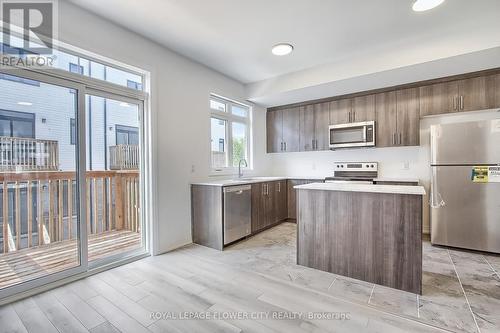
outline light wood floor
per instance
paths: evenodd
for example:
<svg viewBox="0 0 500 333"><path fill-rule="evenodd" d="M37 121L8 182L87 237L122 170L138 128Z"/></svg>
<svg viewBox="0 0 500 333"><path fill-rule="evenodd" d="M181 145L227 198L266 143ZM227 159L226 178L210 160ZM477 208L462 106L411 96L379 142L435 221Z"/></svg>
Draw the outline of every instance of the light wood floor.
<svg viewBox="0 0 500 333"><path fill-rule="evenodd" d="M78 259L77 244L76 240L72 240L25 249L10 253L4 254L0 254L0 288L9 286L49 274L61 271L79 265ZM91 261L115 254L132 250L141 247L141 237L139 233L124 230L122 231L113 231L96 235L89 235L89 260Z"/></svg>
<svg viewBox="0 0 500 333"><path fill-rule="evenodd" d="M431 320L426 323L405 313L396 314L389 308L384 308L384 303L377 288L371 284L370 299L364 300L363 284L334 275L294 265L295 247L295 225L285 223L221 252L196 245L192 245L164 255L148 258L92 276L56 289L0 308L0 332L234 332L436 332L443 331L434 326L439 323ZM220 316L213 320L179 318L188 315ZM389 306L400 299L389 293L386 299ZM416 295L405 293L404 296L416 298ZM418 305L413 308L418 313Z"/></svg>

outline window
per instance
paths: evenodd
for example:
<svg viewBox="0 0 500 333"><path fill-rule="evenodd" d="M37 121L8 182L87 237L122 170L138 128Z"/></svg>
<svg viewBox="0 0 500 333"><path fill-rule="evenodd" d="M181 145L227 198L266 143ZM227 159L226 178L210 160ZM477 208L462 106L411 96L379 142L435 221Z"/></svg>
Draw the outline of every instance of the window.
<svg viewBox="0 0 500 333"><path fill-rule="evenodd" d="M75 145L76 143L76 120L75 118L71 118L70 121L70 143L71 145Z"/></svg>
<svg viewBox="0 0 500 333"><path fill-rule="evenodd" d="M219 140L219 152L224 152L225 143L225 139L221 138Z"/></svg>
<svg viewBox="0 0 500 333"><path fill-rule="evenodd" d="M35 115L31 113L28 113L12 111L0 110L0 136L12 137L25 138L35 138Z"/></svg>
<svg viewBox="0 0 500 333"><path fill-rule="evenodd" d="M77 65L79 64L71 63L69 65L69 71L73 73L77 73L78 74L83 75L84 71L84 70L83 66Z"/></svg>
<svg viewBox="0 0 500 333"><path fill-rule="evenodd" d="M250 107L219 97L211 96L210 103L211 129L211 166L214 171L218 171L229 170L238 167L240 160L245 159L250 166L250 139Z"/></svg>
<svg viewBox="0 0 500 333"><path fill-rule="evenodd" d="M116 145L138 145L139 143L139 130L137 127L133 127L120 125L116 125Z"/></svg>
<svg viewBox="0 0 500 333"><path fill-rule="evenodd" d="M6 74L0 73L0 79L9 81L21 83L30 85L35 86L40 86L40 82L33 80L28 79L10 75Z"/></svg>
<svg viewBox="0 0 500 333"><path fill-rule="evenodd" d="M131 80L127 80L127 87L135 90L142 90L142 84Z"/></svg>
<svg viewBox="0 0 500 333"><path fill-rule="evenodd" d="M58 49L52 51L56 57L53 67L63 70L112 83L127 87L131 89L143 91L144 76L133 71L116 67L107 63L105 64L99 62L99 61Z"/></svg>

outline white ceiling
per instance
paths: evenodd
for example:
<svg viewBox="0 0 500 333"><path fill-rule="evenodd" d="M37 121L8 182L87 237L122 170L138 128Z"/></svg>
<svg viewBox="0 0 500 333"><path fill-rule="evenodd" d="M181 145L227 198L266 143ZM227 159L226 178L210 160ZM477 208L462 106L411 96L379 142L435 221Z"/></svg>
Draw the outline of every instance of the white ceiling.
<svg viewBox="0 0 500 333"><path fill-rule="evenodd" d="M69 0L80 6L157 42L175 51L225 74L244 83L260 81L301 70L334 62L338 63L361 55L369 61L371 55L392 47L403 48L421 46L426 49L427 44L460 49L462 45L478 44L477 49L500 46L500 0L448 0L441 6L428 12L416 13L411 10L412 0L209 0ZM278 57L271 55L271 47L278 42L291 42L296 49L290 56Z"/></svg>

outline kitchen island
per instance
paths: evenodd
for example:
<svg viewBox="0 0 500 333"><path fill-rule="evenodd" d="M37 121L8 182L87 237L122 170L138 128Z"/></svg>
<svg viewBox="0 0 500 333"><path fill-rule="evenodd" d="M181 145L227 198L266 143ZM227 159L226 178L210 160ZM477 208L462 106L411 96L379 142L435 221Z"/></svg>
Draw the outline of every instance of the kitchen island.
<svg viewBox="0 0 500 333"><path fill-rule="evenodd" d="M422 293L422 207L425 190L420 186L356 184L314 183L294 187L297 191L297 264L353 278L418 294Z"/></svg>

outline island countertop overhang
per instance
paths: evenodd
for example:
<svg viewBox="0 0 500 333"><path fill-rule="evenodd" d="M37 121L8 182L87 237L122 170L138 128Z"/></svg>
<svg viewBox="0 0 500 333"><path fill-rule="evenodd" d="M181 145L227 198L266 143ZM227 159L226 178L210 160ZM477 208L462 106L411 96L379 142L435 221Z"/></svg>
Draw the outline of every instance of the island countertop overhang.
<svg viewBox="0 0 500 333"><path fill-rule="evenodd" d="M310 190L331 191L354 192L377 193L397 194L410 195L422 195L422 196L426 194L425 188L421 186L393 185L357 184L353 183L310 183L312 184L298 185L293 188L300 190Z"/></svg>

